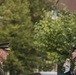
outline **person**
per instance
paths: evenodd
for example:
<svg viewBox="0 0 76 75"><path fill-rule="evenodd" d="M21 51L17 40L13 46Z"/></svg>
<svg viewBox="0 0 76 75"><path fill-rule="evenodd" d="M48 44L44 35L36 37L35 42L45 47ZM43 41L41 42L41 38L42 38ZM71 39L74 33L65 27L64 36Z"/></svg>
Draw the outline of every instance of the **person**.
<svg viewBox="0 0 76 75"><path fill-rule="evenodd" d="M64 66L65 69L64 74L65 75L71 75L70 71L70 67L71 63L70 65L70 60L71 59L67 58L63 66Z"/></svg>
<svg viewBox="0 0 76 75"><path fill-rule="evenodd" d="M76 46L74 46L72 52L72 58L74 63L74 67L72 75L76 75Z"/></svg>
<svg viewBox="0 0 76 75"><path fill-rule="evenodd" d="M74 60L76 57L76 45L74 48L73 46L72 57Z"/></svg>
<svg viewBox="0 0 76 75"><path fill-rule="evenodd" d="M3 63L7 58L8 54L9 55L7 51L10 50L8 48L8 44L10 43L4 43L0 44L0 75L4 75L3 64Z"/></svg>

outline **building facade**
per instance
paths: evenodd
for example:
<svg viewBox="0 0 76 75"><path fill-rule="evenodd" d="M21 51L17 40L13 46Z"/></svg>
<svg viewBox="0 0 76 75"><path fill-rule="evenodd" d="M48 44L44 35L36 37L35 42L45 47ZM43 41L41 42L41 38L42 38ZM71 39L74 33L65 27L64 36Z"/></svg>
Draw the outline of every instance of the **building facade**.
<svg viewBox="0 0 76 75"><path fill-rule="evenodd" d="M66 6L68 11L72 12L76 11L76 0L59 0L59 7L58 5L59 9L63 9L65 7L60 4L65 4L65 6Z"/></svg>

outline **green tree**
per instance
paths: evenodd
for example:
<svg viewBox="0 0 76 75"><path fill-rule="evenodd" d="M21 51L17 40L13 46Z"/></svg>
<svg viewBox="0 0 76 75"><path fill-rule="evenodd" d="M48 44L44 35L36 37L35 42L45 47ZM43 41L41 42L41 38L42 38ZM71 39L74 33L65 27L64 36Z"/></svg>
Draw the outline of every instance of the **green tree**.
<svg viewBox="0 0 76 75"><path fill-rule="evenodd" d="M9 51L10 55L8 58L8 62L7 60L6 65L8 65L8 70L10 71L11 75L14 75L15 73L18 74L22 72L29 73L27 72L31 72L31 69L32 71L30 64L31 66L31 61L30 59L32 58L33 54L32 55L33 49L33 26L31 20L30 13L28 12L30 12L29 8L29 4L27 0L5 0L5 2L0 5L0 36L1 34L0 38L1 42L5 42L9 41L10 43L10 45L9 45L11 49L10 53Z"/></svg>
<svg viewBox="0 0 76 75"><path fill-rule="evenodd" d="M76 18L74 14L75 13L70 13L64 12L64 14L60 12L58 13L58 17L59 18L55 19L50 18L52 17L52 13L50 12L49 11L48 16L46 14L41 21L40 19L40 22L35 24L35 36L34 38L36 39L35 43L39 50L40 50L46 53L47 52L51 53L50 54L48 58L47 56L48 61L50 58L50 61L54 61L56 63L62 64L67 57L70 58L71 56L71 49L76 43L76 29L75 31L76 25L75 26L76 22Z"/></svg>
<svg viewBox="0 0 76 75"><path fill-rule="evenodd" d="M43 13L43 9L44 10L50 11L54 9L55 7L55 2L56 4L55 0L35 0L31 1L33 0L28 0L30 4L30 15L31 13L32 20L34 23L40 20L41 19L41 15L45 14Z"/></svg>

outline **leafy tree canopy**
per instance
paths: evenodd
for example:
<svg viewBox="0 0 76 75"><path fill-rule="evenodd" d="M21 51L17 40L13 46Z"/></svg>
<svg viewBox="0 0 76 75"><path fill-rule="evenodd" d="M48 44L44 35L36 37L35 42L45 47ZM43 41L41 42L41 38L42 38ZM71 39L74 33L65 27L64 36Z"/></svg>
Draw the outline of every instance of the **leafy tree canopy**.
<svg viewBox="0 0 76 75"><path fill-rule="evenodd" d="M75 15L72 13L66 14L68 13L63 14L60 12L58 13L58 17L59 18L55 19L50 18L52 17L52 13L50 12L49 11L49 16L45 15L41 21L40 19L40 22L35 24L35 39L37 39L35 42L35 43L39 49L45 52L49 52L50 54L56 52L55 56L54 57L56 58L53 58L53 61L56 60L56 62L59 62L59 59L61 64L68 56L70 59L71 55L71 47L75 45L76 41L76 33L75 35L76 29L75 31L76 26L75 23L76 25L75 19L76 21ZM52 56L48 57L51 59L52 59Z"/></svg>

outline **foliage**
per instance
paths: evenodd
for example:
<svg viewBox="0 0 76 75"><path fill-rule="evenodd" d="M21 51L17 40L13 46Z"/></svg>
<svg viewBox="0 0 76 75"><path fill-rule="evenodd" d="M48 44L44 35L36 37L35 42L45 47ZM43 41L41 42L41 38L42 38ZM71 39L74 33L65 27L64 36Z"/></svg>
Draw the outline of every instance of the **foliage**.
<svg viewBox="0 0 76 75"><path fill-rule="evenodd" d="M27 0L10 0L12 1L8 0L4 0L6 1L0 6L0 36L1 34L0 38L1 42L5 42L9 41L10 43L10 45L9 45L11 49L10 56L8 58L8 62L7 60L6 65L10 66L8 68L11 74L12 75L15 73L16 70L16 74L26 72L27 69L29 69L28 65L32 64L28 62L32 61L28 59L25 57L31 56L27 54L31 54L33 46L33 28L30 15L29 12L30 12L29 8L29 4Z"/></svg>
<svg viewBox="0 0 76 75"><path fill-rule="evenodd" d="M0 43L5 42L10 42L10 46L11 50L9 53L9 55L8 60L4 62L4 67L5 71L10 71L11 75L18 75L21 73L29 73L33 72L38 69L41 71L42 70L46 71L47 70L52 70L56 63L63 64L63 63L67 57L71 58L71 47L75 45L76 41L76 22L76 14L74 13L69 13L65 11L63 12L58 11L58 18L56 19L52 19L52 12L49 12L53 9L55 9L55 2L52 3L52 1L56 1L54 0L18 0L0 0L4 2L1 2L0 5ZM35 25L32 24L36 23L35 24ZM33 31L34 29L34 33Z"/></svg>
<svg viewBox="0 0 76 75"><path fill-rule="evenodd" d="M66 58L70 58L71 56L71 47L73 47L75 45L76 41L76 36L75 32L76 32L75 30L76 26L75 27L76 22L75 21L76 19L74 14L73 13L69 13L69 14L65 12L64 14L60 12L59 11L58 18L56 19L52 19L51 16L52 18L51 12L49 12L49 16L46 15L45 18L44 16L42 21L41 19L39 23L36 23L35 28L35 37L36 41L35 44L37 44L38 48L43 51L45 52L49 52L50 54L49 58L50 58L51 61L53 57L53 62L54 61L57 63L63 63ZM55 52L57 53L53 56L52 57L52 53L53 53Z"/></svg>
<svg viewBox="0 0 76 75"><path fill-rule="evenodd" d="M54 7L55 3L54 4L55 0L32 0L34 1L30 0L29 0L30 6L30 13L32 17L32 20L34 23L39 21L41 19L41 15L45 14L43 12L43 10L48 10L46 11L54 9L55 5Z"/></svg>

